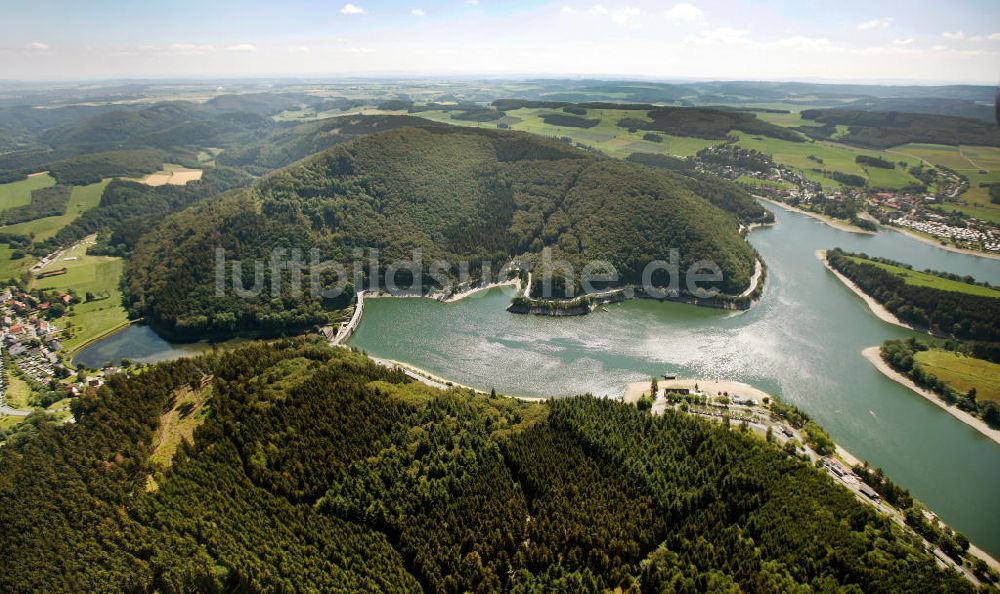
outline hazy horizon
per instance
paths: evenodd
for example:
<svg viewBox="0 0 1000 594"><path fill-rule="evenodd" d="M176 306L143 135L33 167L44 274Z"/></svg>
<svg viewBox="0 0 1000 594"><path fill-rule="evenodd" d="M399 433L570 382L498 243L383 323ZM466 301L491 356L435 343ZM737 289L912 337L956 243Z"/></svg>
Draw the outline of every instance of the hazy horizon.
<svg viewBox="0 0 1000 594"><path fill-rule="evenodd" d="M55 0L7 7L0 28L0 80L26 81L161 80L220 78L381 78L400 77L522 78L526 77L681 80L763 80L870 84L996 84L1000 78L1000 5L980 0L945 3L919 2L904 6L884 0L864 2L852 0L822 7L782 0L761 6L735 0L593 2L522 0L502 3L486 0L317 2L313 0L290 0L279 5L258 0L242 3L228 1L205 5L188 0L120 6L107 0L84 4Z"/></svg>

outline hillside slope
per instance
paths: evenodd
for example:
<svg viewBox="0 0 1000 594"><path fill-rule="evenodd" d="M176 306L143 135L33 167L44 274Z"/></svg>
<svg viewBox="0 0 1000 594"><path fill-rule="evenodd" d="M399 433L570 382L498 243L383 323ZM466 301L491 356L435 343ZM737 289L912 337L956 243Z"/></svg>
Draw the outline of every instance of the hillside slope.
<svg viewBox="0 0 1000 594"><path fill-rule="evenodd" d="M460 261L468 261L474 279L485 261L494 273L514 257L532 263L545 248L579 268L593 259L607 260L617 269L621 283L640 283L643 268L653 260L668 260L671 248L679 249L681 273L693 263L707 258L717 263L724 277L716 286L725 293L740 293L749 285L755 254L739 235L737 220L698 196L669 174L589 154L561 143L522 133L475 129L434 127L398 129L360 138L265 177L243 192L202 204L169 219L137 244L129 269L128 290L135 313L147 316L160 330L178 338L248 332L272 334L325 321L331 305L316 298L292 295L283 282L279 299L271 294L272 280L266 271L261 298L216 297L214 266L215 248L225 248L227 258L243 260L245 270L253 270L251 259L268 259L274 248L319 249L323 258L349 264L357 258L353 248L378 249L378 284L383 287L386 265L396 260L413 258L413 250L421 250L424 271L437 259L449 262L448 275L458 275ZM441 284L425 276L424 291Z"/></svg>
<svg viewBox="0 0 1000 594"><path fill-rule="evenodd" d="M115 376L106 390L74 400L75 425L44 425L4 447L0 456L0 588L6 592L442 592L774 592L973 592L960 576L937 569L933 557L822 472L745 432L672 411L653 417L627 404L590 397L562 399L546 404L427 388L351 352L284 340L271 345L255 344L228 353L159 365L132 377ZM182 391L210 389L209 413L168 465L150 460L150 449L163 415Z"/></svg>

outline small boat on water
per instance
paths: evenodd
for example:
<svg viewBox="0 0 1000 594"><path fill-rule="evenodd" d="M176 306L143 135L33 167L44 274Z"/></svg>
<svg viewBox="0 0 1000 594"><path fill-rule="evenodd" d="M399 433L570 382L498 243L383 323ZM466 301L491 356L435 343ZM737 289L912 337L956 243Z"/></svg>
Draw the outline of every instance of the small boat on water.
<svg viewBox="0 0 1000 594"><path fill-rule="evenodd" d="M663 379L666 380L675 380L676 378L676 376L672 375L663 374Z"/></svg>

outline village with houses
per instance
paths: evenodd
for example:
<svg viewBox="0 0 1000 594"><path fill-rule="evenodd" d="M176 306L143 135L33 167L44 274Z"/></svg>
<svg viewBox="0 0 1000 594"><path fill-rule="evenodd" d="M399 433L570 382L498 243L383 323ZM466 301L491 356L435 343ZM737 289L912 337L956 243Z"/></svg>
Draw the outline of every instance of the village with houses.
<svg viewBox="0 0 1000 594"><path fill-rule="evenodd" d="M66 308L78 300L74 294L60 291L25 291L15 285L0 288L0 349L3 355L0 359L1 382L0 386L0 414L10 417L26 417L36 410L42 410L67 422L73 422L67 400L100 388L107 377L120 371L112 367L91 372L86 370L75 371L63 357L62 338L66 330L59 325ZM31 394L26 402L13 403L7 397L13 381L26 385Z"/></svg>
<svg viewBox="0 0 1000 594"><path fill-rule="evenodd" d="M721 144L698 153L698 167L747 187L754 195L782 203L809 213L825 215L853 224L867 231L876 231L875 222L909 231L941 243L975 251L1000 254L1000 228L995 224L954 210L946 212L949 205L954 205L969 186L968 180L943 167L919 169L919 173L926 186L912 186L899 189L870 188L863 185L853 186L849 184L864 182L864 177L832 173L834 178L844 182L840 190L824 189L821 184L790 168L774 162L770 157L759 152Z"/></svg>

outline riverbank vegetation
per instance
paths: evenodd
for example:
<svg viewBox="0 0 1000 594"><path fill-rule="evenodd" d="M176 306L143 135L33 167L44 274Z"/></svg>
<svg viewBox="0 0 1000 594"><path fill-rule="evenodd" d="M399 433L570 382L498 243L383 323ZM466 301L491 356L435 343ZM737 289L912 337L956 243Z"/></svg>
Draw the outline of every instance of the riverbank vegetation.
<svg viewBox="0 0 1000 594"><path fill-rule="evenodd" d="M115 375L104 389L73 401L76 425L42 427L0 450L0 556L5 561L0 586L4 591L77 591L84 590L281 592L290 589L400 592L661 591L974 591L962 577L939 569L932 557L888 519L862 503L818 469L745 432L672 411L653 417L625 404L587 396L535 404L456 390L444 392L409 382L402 373L376 365L360 355L303 342L282 341L145 368L140 375ZM168 467L149 458L164 411L172 411L179 394L211 385L210 412L179 446Z"/></svg>
<svg viewBox="0 0 1000 594"><path fill-rule="evenodd" d="M895 370L909 378L917 385L935 393L945 402L982 419L991 427L1000 429L1000 364L972 357L962 352L960 346L948 343L949 349L931 347L925 342L912 338L903 340L888 340L880 347L881 358Z"/></svg>
<svg viewBox="0 0 1000 594"><path fill-rule="evenodd" d="M1000 341L1000 290L976 283L972 279L931 271L920 273L913 271L908 265L888 260L871 258L865 254L852 254L836 248L827 252L827 262L901 320L919 327L958 338L992 343Z"/></svg>

